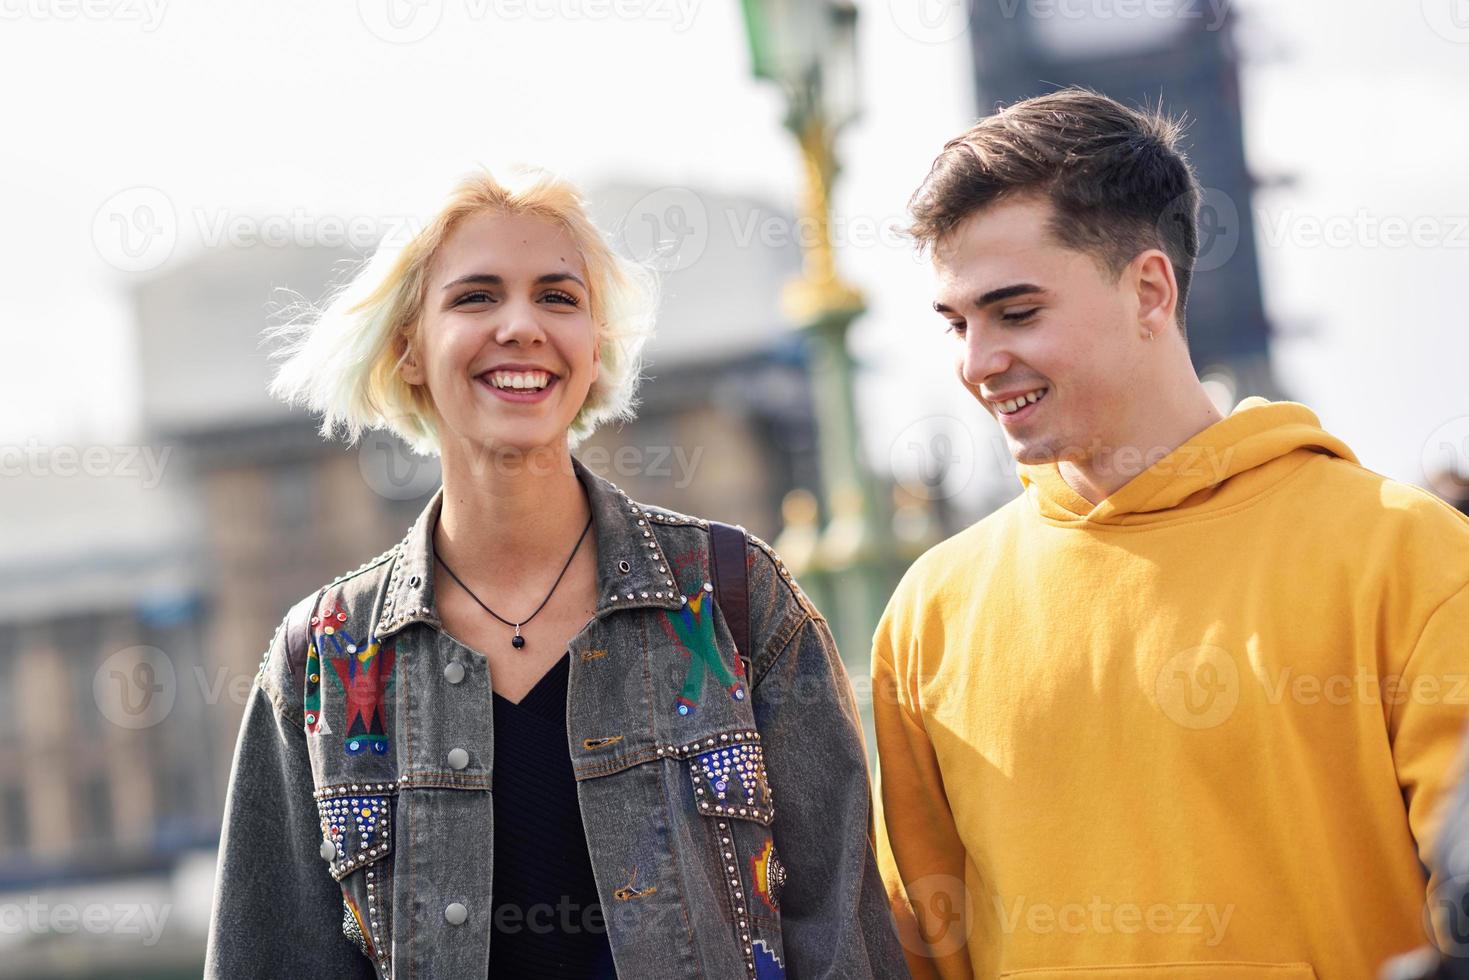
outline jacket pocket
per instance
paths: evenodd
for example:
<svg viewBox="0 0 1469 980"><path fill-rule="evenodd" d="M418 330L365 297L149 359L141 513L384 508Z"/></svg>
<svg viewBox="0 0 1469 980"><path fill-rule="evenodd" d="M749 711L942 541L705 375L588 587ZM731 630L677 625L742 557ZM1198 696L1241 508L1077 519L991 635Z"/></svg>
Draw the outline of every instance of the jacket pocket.
<svg viewBox="0 0 1469 980"><path fill-rule="evenodd" d="M327 863L329 871L342 889L342 932L386 977L388 970L391 882L396 786L387 782L333 786L315 791L322 832L321 856Z"/></svg>
<svg viewBox="0 0 1469 980"><path fill-rule="evenodd" d="M1314 968L1306 962L1282 963L1225 961L1212 963L1192 962L1159 963L1078 967L1033 968L1001 972L1000 977L1021 980L1127 980L1138 977L1148 977L1160 980L1317 980Z"/></svg>
<svg viewBox="0 0 1469 980"><path fill-rule="evenodd" d="M740 944L748 978L759 980L784 977L782 937L779 918L780 896L787 877L770 831L776 812L766 773L759 732L749 730L721 733L684 747L696 809L704 819L718 873L726 886L734 931Z"/></svg>
<svg viewBox="0 0 1469 980"><path fill-rule="evenodd" d="M768 827L774 820L775 808L765 769L763 751L757 731L740 731L718 735L685 748L697 806L702 815L755 821Z"/></svg>

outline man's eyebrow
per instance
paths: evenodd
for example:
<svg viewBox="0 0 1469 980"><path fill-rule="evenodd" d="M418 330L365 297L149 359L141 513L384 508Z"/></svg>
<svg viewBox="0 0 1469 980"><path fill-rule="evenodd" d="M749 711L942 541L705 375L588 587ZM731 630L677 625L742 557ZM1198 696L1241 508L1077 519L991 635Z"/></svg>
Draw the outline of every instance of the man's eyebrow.
<svg viewBox="0 0 1469 980"><path fill-rule="evenodd" d="M498 286L504 285L504 279L500 275L482 273L463 276L448 283L442 288L446 291L458 286L472 284ZM567 281L573 281L586 290L586 285L581 278L570 272L560 272L541 275L535 281L536 285L557 283Z"/></svg>
<svg viewBox="0 0 1469 980"><path fill-rule="evenodd" d="M1023 295L1047 292L1044 288L1038 285L1030 283L1019 283L993 289L981 295L975 302L975 308L980 309L997 302ZM955 312L949 307L937 301L933 304L934 311L944 314L951 314Z"/></svg>

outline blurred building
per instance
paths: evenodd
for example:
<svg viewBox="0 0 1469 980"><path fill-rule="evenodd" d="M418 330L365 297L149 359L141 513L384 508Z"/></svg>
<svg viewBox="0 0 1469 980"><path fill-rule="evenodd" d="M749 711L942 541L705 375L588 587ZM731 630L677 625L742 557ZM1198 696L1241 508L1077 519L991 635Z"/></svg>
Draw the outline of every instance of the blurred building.
<svg viewBox="0 0 1469 980"><path fill-rule="evenodd" d="M1232 41L1233 9L1177 0L1143 5L973 4L971 25L978 103L982 112L1068 85L1084 85L1131 105L1158 107L1189 122L1184 145L1205 192L1199 220L1200 254L1188 302L1188 336L1193 359L1201 376L1218 375L1236 400L1249 395L1281 397L1269 363L1270 326L1264 313L1251 200L1256 185L1245 162L1237 51Z"/></svg>
<svg viewBox="0 0 1469 980"><path fill-rule="evenodd" d="M146 910L160 929L148 944L120 927L104 934L39 927L0 935L5 975L44 977L196 977L201 968L215 849L229 768L245 699L266 646L290 603L398 542L439 482L437 461L411 455L394 438L375 433L351 450L321 441L312 420L270 401L265 390L271 367L260 333L273 314L300 296L314 301L354 266L353 255L324 249L257 246L206 251L137 288L135 300L145 433L138 447L113 447L106 475L32 475L0 483L6 549L0 568L0 826L0 902L84 906L113 901ZM697 243L665 268L663 306L637 421L597 433L576 455L639 499L738 523L768 538L780 530L780 503L794 486L815 484L814 427L804 357L775 308L780 285L798 268L798 250L740 233L767 221L790 226L790 218L749 200L683 190L706 216ZM621 185L592 192L599 221L635 252L666 241L658 189Z"/></svg>

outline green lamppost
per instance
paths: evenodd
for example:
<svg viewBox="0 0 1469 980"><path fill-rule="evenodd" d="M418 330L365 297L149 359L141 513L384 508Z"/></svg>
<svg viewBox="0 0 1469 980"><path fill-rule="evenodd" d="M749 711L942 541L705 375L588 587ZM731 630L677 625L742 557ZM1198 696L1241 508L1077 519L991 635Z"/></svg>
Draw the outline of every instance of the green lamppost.
<svg viewBox="0 0 1469 980"><path fill-rule="evenodd" d="M839 172L834 145L839 130L857 116L856 9L848 0L742 0L755 75L780 85L788 102L785 124L798 141L804 170L798 213L803 259L802 276L787 285L782 297L786 313L808 336L819 437L819 461L824 485L827 520L806 570L822 580L821 592L835 602L833 623L842 652L856 664L865 665L872 632L891 586L892 553L886 508L880 507L869 473L863 468L853 386L854 365L845 341L852 322L866 309L860 292L839 277L830 228L832 185Z"/></svg>

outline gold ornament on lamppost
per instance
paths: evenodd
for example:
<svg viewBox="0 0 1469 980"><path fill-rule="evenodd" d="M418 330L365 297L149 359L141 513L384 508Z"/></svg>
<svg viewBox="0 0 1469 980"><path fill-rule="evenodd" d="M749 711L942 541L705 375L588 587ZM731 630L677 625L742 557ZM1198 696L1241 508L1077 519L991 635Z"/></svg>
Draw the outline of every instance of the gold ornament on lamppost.
<svg viewBox="0 0 1469 980"><path fill-rule="evenodd" d="M783 310L807 335L819 436L818 452L828 521L810 553L810 571L828 577L831 592L838 598L839 639L851 655L866 645L888 593L892 552L890 527L862 464L853 381L855 369L845 341L849 326L866 309L861 292L843 280L837 269L831 224L832 188L840 169L835 149L836 134L858 114L856 8L847 0L742 0L755 74L781 86L787 102L786 126L796 138L802 161L802 181L798 204L803 259L801 276L787 285L782 294Z"/></svg>

